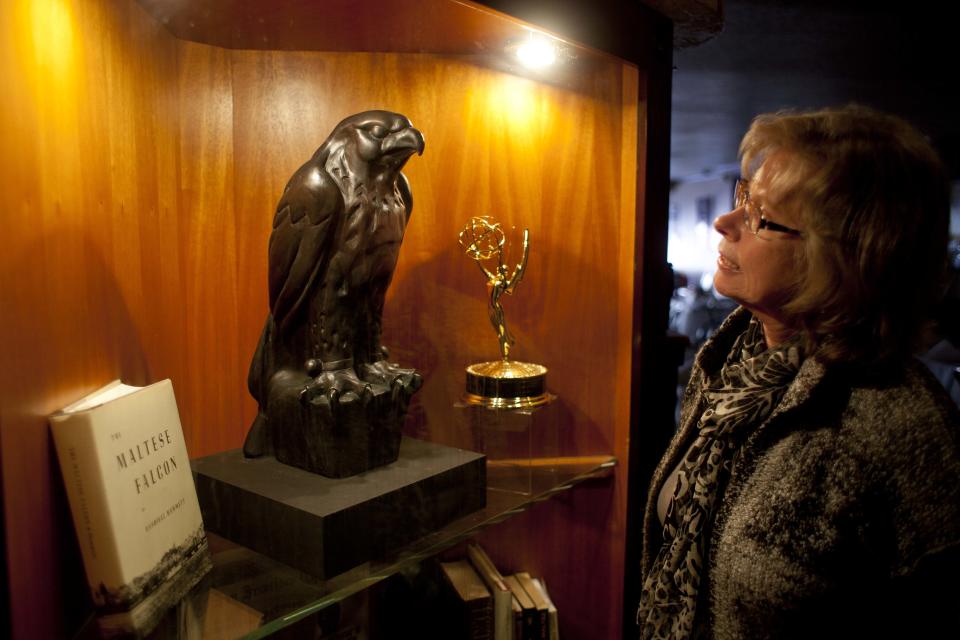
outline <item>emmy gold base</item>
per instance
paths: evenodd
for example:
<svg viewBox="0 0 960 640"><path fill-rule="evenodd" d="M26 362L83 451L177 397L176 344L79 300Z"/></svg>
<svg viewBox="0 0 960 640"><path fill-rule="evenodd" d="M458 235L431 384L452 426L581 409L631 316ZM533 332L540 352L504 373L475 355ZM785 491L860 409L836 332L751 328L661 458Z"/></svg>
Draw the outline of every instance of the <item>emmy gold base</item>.
<svg viewBox="0 0 960 640"><path fill-rule="evenodd" d="M548 403L552 396L546 391L545 384L547 369L542 365L506 360L473 364L466 368L466 393L463 400L467 404L506 409L535 407Z"/></svg>

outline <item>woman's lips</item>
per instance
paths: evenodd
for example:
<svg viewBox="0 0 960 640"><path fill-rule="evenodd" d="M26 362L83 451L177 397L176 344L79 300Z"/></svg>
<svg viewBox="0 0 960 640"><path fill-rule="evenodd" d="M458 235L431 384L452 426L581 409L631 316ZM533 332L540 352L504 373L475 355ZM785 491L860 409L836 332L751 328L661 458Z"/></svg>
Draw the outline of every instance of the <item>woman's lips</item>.
<svg viewBox="0 0 960 640"><path fill-rule="evenodd" d="M725 256L721 253L718 258L717 261L718 268L729 271L740 271L740 266Z"/></svg>

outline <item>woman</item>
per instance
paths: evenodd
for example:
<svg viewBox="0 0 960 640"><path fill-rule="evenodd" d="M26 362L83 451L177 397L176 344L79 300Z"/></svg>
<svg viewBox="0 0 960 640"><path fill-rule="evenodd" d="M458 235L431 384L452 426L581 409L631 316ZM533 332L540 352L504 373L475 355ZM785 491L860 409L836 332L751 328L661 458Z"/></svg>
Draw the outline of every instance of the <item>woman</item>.
<svg viewBox="0 0 960 640"><path fill-rule="evenodd" d="M654 475L647 503L642 571L644 583L638 618L642 638L815 638L936 637L945 624L960 634L960 414L931 375L911 356L942 281L949 216L949 186L937 155L917 131L898 118L857 106L806 113L781 113L757 117L741 143L742 171L734 209L715 220L720 239L715 288L740 304L698 354L683 400L679 430Z"/></svg>

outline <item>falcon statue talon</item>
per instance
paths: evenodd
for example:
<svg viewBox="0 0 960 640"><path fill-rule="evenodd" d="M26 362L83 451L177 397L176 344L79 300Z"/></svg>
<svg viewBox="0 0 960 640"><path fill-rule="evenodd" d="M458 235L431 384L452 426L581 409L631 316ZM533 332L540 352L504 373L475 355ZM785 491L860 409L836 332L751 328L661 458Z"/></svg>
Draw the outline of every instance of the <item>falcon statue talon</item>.
<svg viewBox="0 0 960 640"><path fill-rule="evenodd" d="M323 369L322 362L317 359L308 359L304 364L304 369L307 374L312 377L316 377Z"/></svg>
<svg viewBox="0 0 960 640"><path fill-rule="evenodd" d="M396 377L390 385L391 389L391 398L392 402L400 402L404 391L409 388L409 385L405 385L400 377ZM411 391L407 396L412 395L413 391Z"/></svg>
<svg viewBox="0 0 960 640"><path fill-rule="evenodd" d="M413 205L409 183L401 170L411 155L424 152L423 136L404 115L385 111L368 111L348 117L338 124L309 160L292 175L277 205L268 251L268 283L270 310L250 367L247 386L258 403L258 415L247 436L243 451L249 458L273 452L279 461L332 477L350 476L394 461L399 453L400 431L410 398L423 382L417 371L386 362L388 351L380 342L384 302Z"/></svg>
<svg viewBox="0 0 960 640"><path fill-rule="evenodd" d="M329 371L323 371L303 387L299 395L301 402L317 404L316 400L326 398L329 404L353 402L360 399L365 399L369 401L373 394L369 383L359 378L352 368Z"/></svg>
<svg viewBox="0 0 960 640"><path fill-rule="evenodd" d="M372 383L384 385L389 387L398 379L403 380L405 385L413 384L413 376L417 375L415 369L409 368L403 368L395 363L390 363L385 360L380 360L376 362L363 365L360 370L362 379ZM420 386L418 381L416 387Z"/></svg>
<svg viewBox="0 0 960 640"><path fill-rule="evenodd" d="M341 394L337 399L337 408L339 408L340 402L345 403L354 402L358 400L360 396L353 391L348 391Z"/></svg>

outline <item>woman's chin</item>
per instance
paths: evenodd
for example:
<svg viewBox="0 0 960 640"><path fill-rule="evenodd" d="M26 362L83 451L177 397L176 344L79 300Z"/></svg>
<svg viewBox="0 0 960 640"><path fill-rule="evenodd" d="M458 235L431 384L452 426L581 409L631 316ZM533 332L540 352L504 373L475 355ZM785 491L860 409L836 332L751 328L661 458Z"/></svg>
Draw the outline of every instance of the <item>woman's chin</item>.
<svg viewBox="0 0 960 640"><path fill-rule="evenodd" d="M739 303L741 303L736 294L736 288L731 286L728 279L735 277L735 274L718 271L714 275L713 283L715 291L721 295L730 298Z"/></svg>

